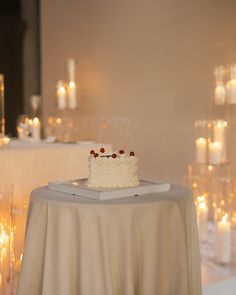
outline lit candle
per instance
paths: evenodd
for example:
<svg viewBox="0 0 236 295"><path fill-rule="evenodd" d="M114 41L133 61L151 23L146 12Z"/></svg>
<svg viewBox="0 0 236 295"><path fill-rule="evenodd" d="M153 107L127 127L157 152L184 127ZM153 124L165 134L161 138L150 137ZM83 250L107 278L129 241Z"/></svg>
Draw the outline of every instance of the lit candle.
<svg viewBox="0 0 236 295"><path fill-rule="evenodd" d="M214 126L214 141L217 141L221 143L222 147L222 159L223 161L226 160L226 144L225 129L227 125L227 122L225 121L217 121L217 122Z"/></svg>
<svg viewBox="0 0 236 295"><path fill-rule="evenodd" d="M209 163L212 164L221 164L222 162L222 145L219 141L209 142Z"/></svg>
<svg viewBox="0 0 236 295"><path fill-rule="evenodd" d="M41 124L39 119L38 118L34 118L32 124L32 137L34 140L39 141L41 137Z"/></svg>
<svg viewBox="0 0 236 295"><path fill-rule="evenodd" d="M70 80L68 87L68 105L70 109L75 109L77 106L77 101L76 90L76 86L75 82L71 81Z"/></svg>
<svg viewBox="0 0 236 295"><path fill-rule="evenodd" d="M196 140L196 161L199 163L206 163L207 149L207 140L204 138L200 138Z"/></svg>
<svg viewBox="0 0 236 295"><path fill-rule="evenodd" d="M70 109L75 109L77 106L76 86L75 79L75 69L76 65L75 64L75 60L73 59L68 59L67 65L68 69L69 82L68 85L68 105Z"/></svg>
<svg viewBox="0 0 236 295"><path fill-rule="evenodd" d="M206 201L203 201L199 203L198 208L198 227L200 240L205 241L207 240L208 226L208 208L205 202Z"/></svg>
<svg viewBox="0 0 236 295"><path fill-rule="evenodd" d="M75 60L73 59L68 59L67 64L68 71L69 81L75 81Z"/></svg>
<svg viewBox="0 0 236 295"><path fill-rule="evenodd" d="M236 104L236 64L235 64L233 65L232 65L230 69L231 75L231 79L227 84L227 90L229 102L231 104Z"/></svg>
<svg viewBox="0 0 236 295"><path fill-rule="evenodd" d="M3 139L3 144L6 148L10 143L10 138L8 136L4 136Z"/></svg>
<svg viewBox="0 0 236 295"><path fill-rule="evenodd" d="M57 86L57 101L58 109L65 109L66 107L66 89L63 81L58 81Z"/></svg>
<svg viewBox="0 0 236 295"><path fill-rule="evenodd" d="M216 234L216 258L219 263L226 264L230 262L231 256L231 224L228 220L227 222L227 217L226 215L222 217L222 220L217 223Z"/></svg>
<svg viewBox="0 0 236 295"><path fill-rule="evenodd" d="M218 105L223 105L225 103L226 91L224 86L222 85L224 84L218 84L215 89L215 104Z"/></svg>
<svg viewBox="0 0 236 295"><path fill-rule="evenodd" d="M225 138L225 127L227 126L227 122L225 121L218 121L214 126L214 141L224 142Z"/></svg>

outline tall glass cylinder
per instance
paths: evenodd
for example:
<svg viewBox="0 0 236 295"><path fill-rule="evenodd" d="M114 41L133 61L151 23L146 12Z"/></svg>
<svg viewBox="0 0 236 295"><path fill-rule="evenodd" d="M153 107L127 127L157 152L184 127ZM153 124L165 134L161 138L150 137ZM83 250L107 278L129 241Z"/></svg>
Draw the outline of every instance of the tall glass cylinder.
<svg viewBox="0 0 236 295"><path fill-rule="evenodd" d="M0 187L0 295L10 295L12 289L11 281L12 283L11 260L11 242L12 244L11 235L11 216L10 212L11 204L11 198L12 190L10 185L5 184L1 184Z"/></svg>
<svg viewBox="0 0 236 295"><path fill-rule="evenodd" d="M4 100L4 77L1 73L0 75L0 137L4 137L5 133L5 117Z"/></svg>

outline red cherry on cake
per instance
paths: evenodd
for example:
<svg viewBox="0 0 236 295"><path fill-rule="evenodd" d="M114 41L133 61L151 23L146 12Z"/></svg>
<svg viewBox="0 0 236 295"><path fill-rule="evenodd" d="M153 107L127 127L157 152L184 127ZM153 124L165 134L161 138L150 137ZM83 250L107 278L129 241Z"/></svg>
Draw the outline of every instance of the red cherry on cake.
<svg viewBox="0 0 236 295"><path fill-rule="evenodd" d="M124 150L120 150L119 153L120 154L124 154Z"/></svg>
<svg viewBox="0 0 236 295"><path fill-rule="evenodd" d="M96 151L92 150L90 152L91 156L93 154L95 154L95 152Z"/></svg>
<svg viewBox="0 0 236 295"><path fill-rule="evenodd" d="M132 150L130 153L130 156L134 156L135 154Z"/></svg>
<svg viewBox="0 0 236 295"><path fill-rule="evenodd" d="M105 151L104 147L103 149L102 147L100 150L101 153L104 153Z"/></svg>
<svg viewBox="0 0 236 295"><path fill-rule="evenodd" d="M97 154L96 152L94 155L95 158L99 156L98 152Z"/></svg>
<svg viewBox="0 0 236 295"><path fill-rule="evenodd" d="M114 152L112 155L112 158L116 158L117 156Z"/></svg>

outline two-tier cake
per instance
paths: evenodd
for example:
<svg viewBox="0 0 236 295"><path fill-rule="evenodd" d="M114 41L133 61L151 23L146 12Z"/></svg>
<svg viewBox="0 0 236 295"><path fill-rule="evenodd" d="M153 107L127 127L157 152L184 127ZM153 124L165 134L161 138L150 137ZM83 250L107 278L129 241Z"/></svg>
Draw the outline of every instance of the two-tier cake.
<svg viewBox="0 0 236 295"><path fill-rule="evenodd" d="M101 148L99 153L97 153L93 150L90 151L89 162L89 174L87 182L87 186L93 188L118 188L133 187L139 185L139 182L137 172L137 166L138 160L133 151L128 154L123 150L120 150L119 152L107 155L105 153L105 149Z"/></svg>

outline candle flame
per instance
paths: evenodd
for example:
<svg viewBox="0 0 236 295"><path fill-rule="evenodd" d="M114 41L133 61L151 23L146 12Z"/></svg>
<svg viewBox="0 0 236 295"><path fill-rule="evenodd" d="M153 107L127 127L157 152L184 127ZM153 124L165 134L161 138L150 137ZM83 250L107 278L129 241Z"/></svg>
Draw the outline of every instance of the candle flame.
<svg viewBox="0 0 236 295"><path fill-rule="evenodd" d="M37 125L38 123L39 125L39 119L37 117L33 119L33 123Z"/></svg>
<svg viewBox="0 0 236 295"><path fill-rule="evenodd" d="M76 85L74 81L70 81L69 84L70 89L71 88L75 88L76 86Z"/></svg>
<svg viewBox="0 0 236 295"><path fill-rule="evenodd" d="M196 140L197 142L202 143L206 143L206 139L204 138L200 138Z"/></svg>
<svg viewBox="0 0 236 295"><path fill-rule="evenodd" d="M208 165L208 171L212 171L213 170L213 166L212 165Z"/></svg>
<svg viewBox="0 0 236 295"><path fill-rule="evenodd" d="M222 218L222 223L226 223L228 218L228 214L225 214Z"/></svg>

